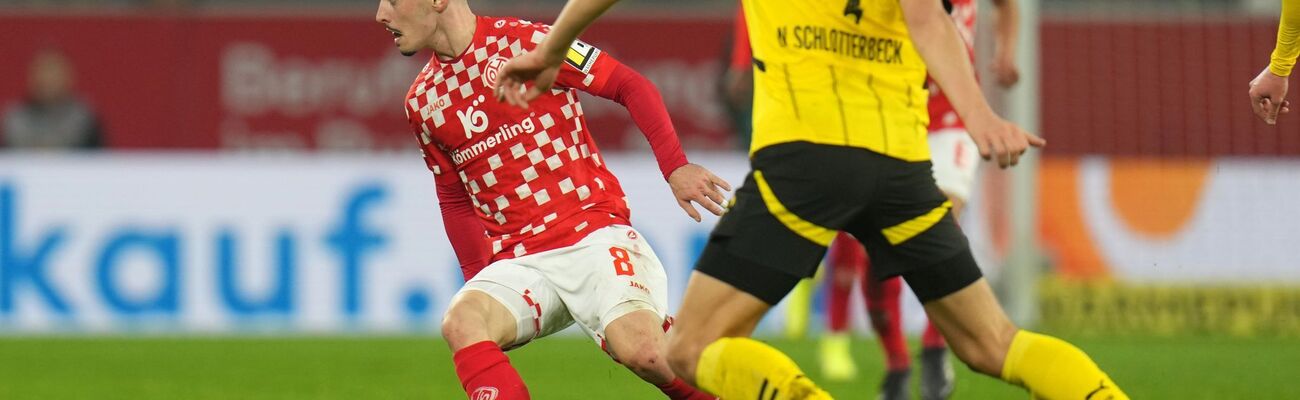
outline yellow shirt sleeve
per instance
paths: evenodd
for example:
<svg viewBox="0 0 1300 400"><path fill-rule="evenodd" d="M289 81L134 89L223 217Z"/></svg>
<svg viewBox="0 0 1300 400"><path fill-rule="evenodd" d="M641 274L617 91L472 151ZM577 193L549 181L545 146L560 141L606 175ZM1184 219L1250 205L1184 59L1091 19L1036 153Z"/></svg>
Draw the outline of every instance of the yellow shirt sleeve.
<svg viewBox="0 0 1300 400"><path fill-rule="evenodd" d="M1300 0L1282 0L1282 14L1275 48L1271 56L1270 71L1279 76L1289 76L1298 56L1300 56L1300 4Z"/></svg>

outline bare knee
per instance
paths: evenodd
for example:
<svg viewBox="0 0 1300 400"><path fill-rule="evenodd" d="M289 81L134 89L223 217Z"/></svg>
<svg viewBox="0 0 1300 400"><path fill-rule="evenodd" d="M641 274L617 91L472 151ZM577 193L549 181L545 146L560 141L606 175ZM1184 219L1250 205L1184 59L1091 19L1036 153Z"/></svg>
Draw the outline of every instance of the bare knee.
<svg viewBox="0 0 1300 400"><path fill-rule="evenodd" d="M668 368L667 362L662 353L661 349L656 348L652 342L644 342L635 346L632 351L626 351L622 354L618 355L619 362L629 369L637 375L643 377L665 375Z"/></svg>
<svg viewBox="0 0 1300 400"><path fill-rule="evenodd" d="M485 321L481 316L466 307L459 307L453 306L448 309L442 321L441 328L442 336L453 350L457 350L467 347L472 344L483 341L487 338Z"/></svg>
<svg viewBox="0 0 1300 400"><path fill-rule="evenodd" d="M444 315L441 325L441 334L453 351L459 350L479 342L492 341L501 346L505 346L514 340L513 320L505 321L504 307L498 304L489 296L481 292L469 291L457 296ZM509 328L510 332L506 332L506 322L510 322Z"/></svg>

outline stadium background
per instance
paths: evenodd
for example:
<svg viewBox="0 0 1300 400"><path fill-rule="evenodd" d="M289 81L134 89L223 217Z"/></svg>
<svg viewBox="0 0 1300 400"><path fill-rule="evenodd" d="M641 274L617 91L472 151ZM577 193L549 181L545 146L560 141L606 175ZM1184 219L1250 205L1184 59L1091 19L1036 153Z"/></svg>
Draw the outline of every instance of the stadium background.
<svg viewBox="0 0 1300 400"><path fill-rule="evenodd" d="M392 50L388 33L372 22L373 2L279 0L42 1L0 0L0 102L11 115L28 96L30 76L49 65L36 63L40 54L59 53L70 68L74 92L101 120L101 146L83 151L7 146L0 155L0 398L463 398L436 330L438 318L461 281L441 228L431 181L404 127L400 99L428 53L407 60ZM997 108L1049 139L1047 151L1011 173L984 168L964 226L1015 320L1079 342L1137 398L1297 398L1300 341L1300 216L1289 203L1300 195L1300 122L1286 117L1271 128L1250 115L1245 84L1264 66L1273 42L1279 5L1273 1L1044 0L1023 2L1022 83L1010 92L985 85ZM728 102L723 75L735 1L625 2L583 36L657 82L691 157L735 184L744 175L743 111ZM694 224L676 208L641 137L617 105L589 98L583 105L592 130L633 203L633 219L668 266L674 304L713 221ZM572 334L521 349L514 358L539 399L655 397L653 390L613 364L580 335ZM841 398L871 398L881 358L862 319L858 317L860 380L830 388ZM551 21L562 1L472 1L476 12ZM783 312L765 319L759 335L777 342L816 376L812 338L785 338ZM961 369L957 398L1019 398L1019 392ZM917 304L904 310L913 331L922 323Z"/></svg>

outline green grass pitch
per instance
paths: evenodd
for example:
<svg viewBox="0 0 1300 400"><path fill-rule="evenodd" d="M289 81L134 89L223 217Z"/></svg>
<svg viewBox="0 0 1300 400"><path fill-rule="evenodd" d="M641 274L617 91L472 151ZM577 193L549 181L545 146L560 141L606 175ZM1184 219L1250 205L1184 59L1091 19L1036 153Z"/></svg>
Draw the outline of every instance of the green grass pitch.
<svg viewBox="0 0 1300 400"><path fill-rule="evenodd" d="M441 341L426 337L192 338L0 338L0 399L465 399L450 363L450 354ZM1080 338L1072 340L1091 354L1135 399L1300 399L1300 340L1286 339L1196 338ZM513 362L530 386L534 399L661 399L660 393L615 364L587 340L573 336L543 339L511 353ZM873 399L882 358L876 343L864 338L853 345L863 375L851 383L822 382L838 399ZM1026 399L1026 392L959 367L956 399ZM817 380L815 341L773 340L774 344L788 353Z"/></svg>

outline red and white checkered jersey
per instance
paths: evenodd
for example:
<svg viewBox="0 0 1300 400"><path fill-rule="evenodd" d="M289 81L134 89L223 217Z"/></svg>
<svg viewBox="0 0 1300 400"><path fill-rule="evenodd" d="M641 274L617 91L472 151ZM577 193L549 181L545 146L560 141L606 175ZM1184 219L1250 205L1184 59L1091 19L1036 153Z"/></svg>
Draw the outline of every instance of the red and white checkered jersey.
<svg viewBox="0 0 1300 400"><path fill-rule="evenodd" d="M964 125L951 103L938 85L933 79L928 79L929 96L928 107L930 122L928 129L931 133L950 128L957 128L964 129ZM974 63L974 38L977 4L976 0L950 0L951 7L950 14L954 21L960 35L964 41L972 63Z"/></svg>
<svg viewBox="0 0 1300 400"><path fill-rule="evenodd" d="M435 55L419 75L406 96L408 119L420 142L426 162L435 175L454 174L459 177L487 233L493 261L572 245L594 230L613 224L629 224L630 213L623 190L614 175L606 168L586 126L576 89L591 90L604 84L619 63L596 48L579 41L573 44L552 91L530 102L527 110L496 101L492 93L497 73L507 60L536 48L550 27L512 18L478 17L474 38L468 48L454 60L441 60Z"/></svg>

